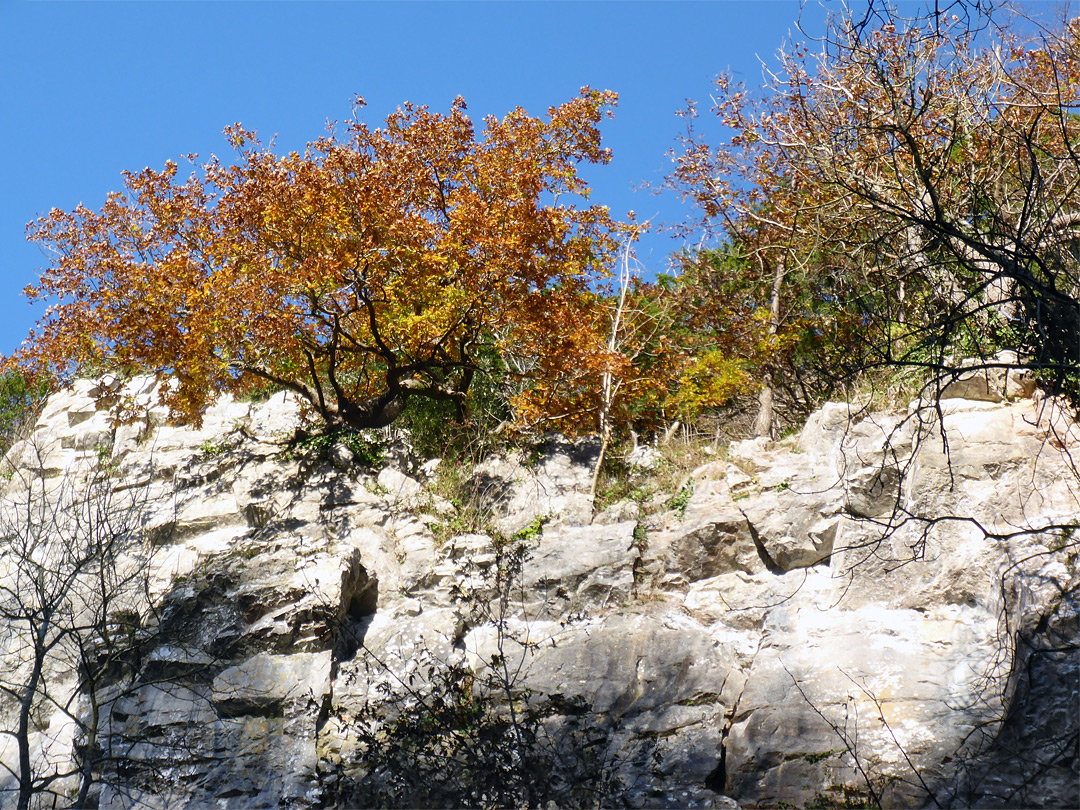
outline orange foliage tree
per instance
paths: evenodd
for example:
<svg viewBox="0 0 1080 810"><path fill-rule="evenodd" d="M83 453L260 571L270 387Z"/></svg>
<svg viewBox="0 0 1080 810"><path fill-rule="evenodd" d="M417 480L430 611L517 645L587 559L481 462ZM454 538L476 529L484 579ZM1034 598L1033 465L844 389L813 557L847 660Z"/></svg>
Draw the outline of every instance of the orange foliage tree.
<svg viewBox="0 0 1080 810"><path fill-rule="evenodd" d="M173 377L162 396L175 417L195 421L218 392L242 393L272 384L299 394L328 425L357 429L385 426L398 417L410 398L423 397L465 405L482 354L514 354L518 367L532 374L551 364L544 357L578 329L578 302L609 270L619 231L605 207L591 204L578 165L609 162L610 151L602 147L599 125L617 101L616 94L583 88L580 95L538 119L517 108L502 119L487 117L479 136L460 97L446 116L407 104L374 130L354 117L340 137L333 132L309 144L304 152L279 156L238 124L225 130L240 159L232 166L213 158L185 180L178 177L177 164L125 174L125 191L110 194L101 210L53 211L30 225L30 238L48 248L53 259L27 297L54 302L13 361L32 371L51 369L63 376L84 365L102 363Z"/></svg>

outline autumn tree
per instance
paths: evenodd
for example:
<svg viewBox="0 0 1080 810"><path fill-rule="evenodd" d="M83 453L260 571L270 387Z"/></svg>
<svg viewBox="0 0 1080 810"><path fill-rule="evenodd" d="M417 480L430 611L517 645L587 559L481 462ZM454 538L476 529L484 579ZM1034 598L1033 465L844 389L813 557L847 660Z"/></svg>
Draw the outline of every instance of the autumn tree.
<svg viewBox="0 0 1080 810"><path fill-rule="evenodd" d="M729 251L701 251L692 260L685 256L681 274L648 281L633 255L631 237L624 242L614 279L585 292L574 305L580 326L547 355L551 365L514 400L521 424L554 424L564 433L597 435L599 451L592 484L595 495L599 473L610 448L617 440L642 436L669 435L683 423L696 421L704 413L720 410L756 387L755 373L767 365L785 362L791 367L807 332L805 319L786 323L783 332L767 336L768 318L754 301L759 290L740 258Z"/></svg>
<svg viewBox="0 0 1080 810"><path fill-rule="evenodd" d="M714 147L699 128L697 106L691 103L682 114L686 127L667 186L696 203L700 217L682 228L685 232L700 228L719 237L719 245L683 255L671 284L679 303L688 336L696 345L696 378L711 368L715 379L730 380L726 392L756 391L757 411L753 427L754 435L769 436L775 429L777 388L789 387L789 401L806 411L831 380L820 374L824 361L807 370L799 365L797 349L811 343L820 361L827 336L841 329L843 317L834 305L841 276L828 270L823 252L822 189L801 179L798 166L789 164L780 145L764 136L762 128L770 125L781 101L771 88L755 95L724 75L717 79L713 110L729 137ZM703 390L700 384L689 390Z"/></svg>
<svg viewBox="0 0 1080 810"><path fill-rule="evenodd" d="M801 258L790 267L783 262L780 274L742 243L730 242L679 256L676 274L662 278L673 314L670 340L679 349L682 360L669 402L669 411L677 418L691 423L708 413L744 414L754 420L748 425L756 435L766 436L801 419L835 387L837 355L843 353L849 363L860 345L851 337L858 320L838 306L837 280L821 276L812 262Z"/></svg>
<svg viewBox="0 0 1080 810"><path fill-rule="evenodd" d="M279 156L238 124L225 131L239 158L233 166L213 158L182 180L176 163L125 175L125 191L110 194L101 210L53 211L30 225L30 238L44 246L53 260L26 295L53 303L14 361L31 371L49 368L67 374L83 365L102 363L151 371L176 380L162 393L174 416L194 421L219 391L242 393L271 384L295 392L329 425L361 429L393 423L411 398L428 398L464 408L483 354L515 352L527 373L545 368L544 354L577 329L576 300L608 270L618 230L605 207L587 203L589 188L578 172L579 164L608 162L598 126L616 102L616 94L583 88L579 96L536 119L519 108L500 119L488 116L479 135L460 97L445 116L407 103L376 129L354 117L340 135L331 132L299 152Z"/></svg>
<svg viewBox="0 0 1080 810"><path fill-rule="evenodd" d="M785 47L761 88L752 91L721 76L714 111L733 134L715 147L693 131L679 155L673 183L698 202L705 218L770 266L782 300L795 263L809 271L801 294L832 297L854 320L859 362L837 372L878 365L926 373L935 391L960 372L962 357L981 357L985 365L1018 365L1036 370L1050 389L1080 402L1074 369L1080 355L1076 249L1080 219L1080 164L1076 150L1080 124L1080 22L1024 41L1019 32L1030 29L979 3L937 4L906 20L887 4L873 2L861 15L836 14L819 43Z"/></svg>

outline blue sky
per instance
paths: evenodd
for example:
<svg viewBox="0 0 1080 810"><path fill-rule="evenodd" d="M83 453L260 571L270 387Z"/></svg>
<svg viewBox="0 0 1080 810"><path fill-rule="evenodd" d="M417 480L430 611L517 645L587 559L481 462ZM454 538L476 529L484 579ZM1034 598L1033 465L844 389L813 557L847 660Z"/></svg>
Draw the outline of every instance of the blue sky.
<svg viewBox="0 0 1080 810"><path fill-rule="evenodd" d="M661 179L671 164L666 155L681 128L675 113L689 97L707 103L712 77L728 67L754 85L761 76L759 56L768 60L794 29L801 8L797 0L691 2L39 2L0 0L0 101L4 121L0 135L0 354L11 353L40 314L21 298L20 289L34 281L46 258L25 239L25 223L55 207L100 206L107 192L121 188L121 171L162 164L189 152L230 157L220 130L234 121L276 138L279 150L297 149L324 132L328 119L345 119L355 94L366 98L365 120L376 123L406 99L445 112L456 95L464 96L474 120L489 113L501 115L519 104L535 115L575 95L582 85L620 92L619 109L602 130L615 158L609 166L589 169L594 201L609 205L616 217L633 208L640 217L675 222L687 214L677 201L634 188ZM649 273L659 272L682 243L658 232L645 241L639 251ZM802 13L820 20L821 8L812 4Z"/></svg>

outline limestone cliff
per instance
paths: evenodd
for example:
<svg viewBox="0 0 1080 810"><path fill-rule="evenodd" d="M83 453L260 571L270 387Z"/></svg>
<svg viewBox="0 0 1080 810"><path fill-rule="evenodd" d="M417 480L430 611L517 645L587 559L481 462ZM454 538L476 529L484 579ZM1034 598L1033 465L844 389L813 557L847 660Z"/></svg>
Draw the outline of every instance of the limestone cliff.
<svg viewBox="0 0 1080 810"><path fill-rule="evenodd" d="M466 473L491 532L454 534L456 505L433 495L427 483L437 465L393 449L374 467L343 446L322 453L289 447L300 411L285 394L257 404L221 400L198 429L166 426L150 379L123 386L84 381L50 400L33 435L7 454L6 531L31 520L17 509L42 482L63 482L68 505L90 502L77 494L104 479L138 522L114 568L146 575L101 615L113 641L123 616L131 642L104 668L77 663L87 651L60 645L42 661L50 699L35 698L28 735L32 764L54 793L73 798L82 782L71 766L94 762L90 799L103 808L346 807L380 796L426 797L424 753L396 745L394 736L430 724L415 745L439 739L435 756L493 756L491 768L526 771L522 790L566 804L639 807L828 806L861 800L893 807L1080 807L1078 546L1070 528L1080 520L1077 480L1070 456L1080 433L1040 403L947 399L927 413L865 414L831 403L813 415L801 434L778 443L744 441L694 472L680 493L615 504L594 516L587 493L595 447L552 439L538 459L499 456ZM16 621L1 639L6 683L21 684L33 669ZM20 768L15 736L0 737L0 806L15 806ZM0 573L6 584L52 540L36 540L20 559L8 542ZM3 730L17 730L21 705L10 687L0 701ZM116 426L121 408L140 417ZM491 717L515 718L490 732ZM450 694L456 714L438 714ZM532 760L529 744L549 753Z"/></svg>

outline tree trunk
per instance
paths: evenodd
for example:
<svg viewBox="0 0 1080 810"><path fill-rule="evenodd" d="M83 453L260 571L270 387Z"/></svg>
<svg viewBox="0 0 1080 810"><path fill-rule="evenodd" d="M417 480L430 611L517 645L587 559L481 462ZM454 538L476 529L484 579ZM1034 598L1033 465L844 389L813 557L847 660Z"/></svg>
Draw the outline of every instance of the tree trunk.
<svg viewBox="0 0 1080 810"><path fill-rule="evenodd" d="M97 736L100 720L100 707L95 690L92 686L90 690L92 706L90 723L86 726L87 736L85 753L80 770L80 788L74 806L75 810L82 810L87 806L90 789L94 782L94 753L98 744Z"/></svg>
<svg viewBox="0 0 1080 810"><path fill-rule="evenodd" d="M763 376L762 385L758 400L759 407L754 426L754 432L755 436L771 438L773 430L774 414L774 395L771 370L766 370ZM768 337L770 344L779 331L781 294L786 271L785 257L781 256L777 259L774 271L773 283L770 300L770 315L768 329Z"/></svg>
<svg viewBox="0 0 1080 810"><path fill-rule="evenodd" d="M44 667L47 646L47 638L51 620L51 611L45 611L41 623L34 636L34 659L31 673L21 700L18 722L17 741L19 760L19 791L17 801L17 810L28 810L34 794L34 776L30 753L30 729L33 706Z"/></svg>
<svg viewBox="0 0 1080 810"><path fill-rule="evenodd" d="M758 399L758 410L754 425L754 435L758 437L771 438L773 426L773 411L774 413L772 378L771 372L766 372L764 376Z"/></svg>
<svg viewBox="0 0 1080 810"><path fill-rule="evenodd" d="M595 506L598 483L602 465L613 433L612 418L614 399L621 384L610 371L604 371L601 377L601 392L598 419L598 426L601 445L596 464L594 468L590 490L590 498ZM618 301L612 317L612 323L607 345L607 350L614 355L619 346L619 338L631 276L629 261L631 240L627 240L620 272L620 287Z"/></svg>
<svg viewBox="0 0 1080 810"><path fill-rule="evenodd" d="M603 462L605 457L609 442L607 436L602 435L599 453L594 467L590 489L590 498L595 503L599 479Z"/></svg>
<svg viewBox="0 0 1080 810"><path fill-rule="evenodd" d="M335 416L346 426L355 430L382 428L389 425L398 418L404 409L408 392L398 385L382 394L360 402L354 402L346 398L343 393L338 392Z"/></svg>

